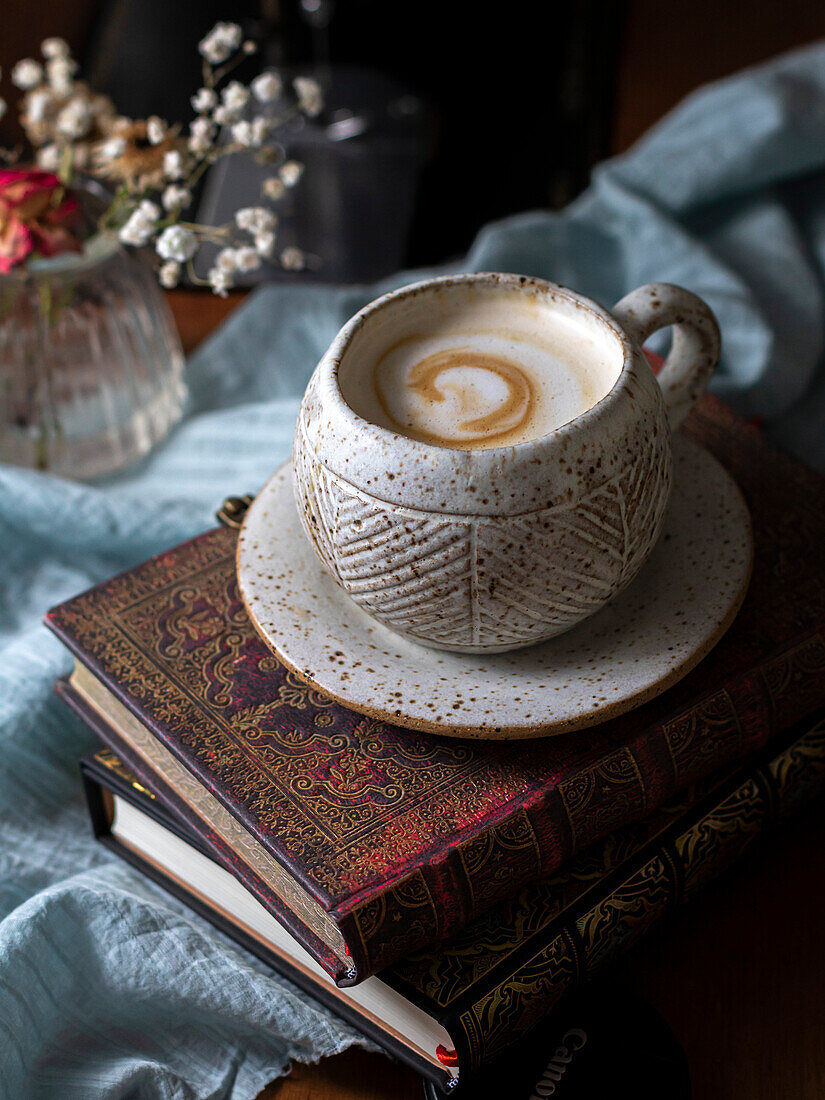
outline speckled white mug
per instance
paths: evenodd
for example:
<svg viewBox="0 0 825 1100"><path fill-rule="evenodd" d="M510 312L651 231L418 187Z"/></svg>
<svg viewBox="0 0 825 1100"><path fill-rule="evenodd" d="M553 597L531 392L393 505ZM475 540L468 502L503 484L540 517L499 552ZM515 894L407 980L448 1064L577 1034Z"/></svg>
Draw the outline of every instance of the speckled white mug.
<svg viewBox="0 0 825 1100"><path fill-rule="evenodd" d="M395 631L425 645L466 653L508 651L558 635L599 610L634 578L658 539L671 487L671 431L680 424L708 383L718 359L720 333L707 304L685 289L668 284L648 284L628 294L610 312L577 293L542 280L509 274L481 273L431 279L385 295L361 310L343 327L314 372L303 399L293 444L294 492L303 527L318 556L344 591L366 612ZM615 359L615 383L597 403L557 429L517 445L468 450L422 442L375 424L356 413L343 396L349 371L406 336L436 313L460 309L468 294L499 296L504 293L531 296L531 306L546 311L548 327L558 318L580 327L600 353ZM655 330L673 325L673 343L658 381L640 347Z"/></svg>

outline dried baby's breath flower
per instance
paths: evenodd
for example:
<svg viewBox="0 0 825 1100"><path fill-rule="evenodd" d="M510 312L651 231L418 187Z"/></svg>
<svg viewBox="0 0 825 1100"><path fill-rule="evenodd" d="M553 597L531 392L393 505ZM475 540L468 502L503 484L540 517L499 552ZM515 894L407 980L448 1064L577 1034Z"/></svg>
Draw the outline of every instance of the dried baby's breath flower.
<svg viewBox="0 0 825 1100"><path fill-rule="evenodd" d="M261 260L255 249L250 246L242 246L236 248L228 247L221 250L216 256L213 269L221 272L226 276L230 276L236 272L248 272L254 270L260 266Z"/></svg>
<svg viewBox="0 0 825 1100"><path fill-rule="evenodd" d="M224 106L232 110L242 110L246 105L250 97L250 93L249 89L238 81L231 81L223 90L221 94L221 99Z"/></svg>
<svg viewBox="0 0 825 1100"><path fill-rule="evenodd" d="M211 64L216 65L228 59L235 50L241 45L242 35L241 27L237 24L228 22L218 22L199 44L199 50L203 57Z"/></svg>
<svg viewBox="0 0 825 1100"><path fill-rule="evenodd" d="M56 130L62 136L72 140L84 137L89 133L92 127L93 117L90 105L83 97L78 96L69 100L59 113L56 120Z"/></svg>
<svg viewBox="0 0 825 1100"><path fill-rule="evenodd" d="M227 297L228 291L234 284L231 274L217 267L212 267L208 273L207 279L213 290L216 295L223 298Z"/></svg>
<svg viewBox="0 0 825 1100"><path fill-rule="evenodd" d="M20 121L28 139L35 147L57 139L58 135L56 127L57 117L67 101L64 97L57 97L53 91L46 86L38 86L24 96L21 106Z"/></svg>
<svg viewBox="0 0 825 1100"><path fill-rule="evenodd" d="M169 179L178 179L183 177L186 170L184 157L182 153L179 149L173 149L164 153L163 160L163 174Z"/></svg>
<svg viewBox="0 0 825 1100"><path fill-rule="evenodd" d="M237 268L235 252L234 248L228 247L219 251L216 257L214 267L228 274L234 272Z"/></svg>
<svg viewBox="0 0 825 1100"><path fill-rule="evenodd" d="M162 198L162 203L165 209L171 212L180 210L185 208L191 203L192 197L191 193L187 188L174 184L169 186L163 191Z"/></svg>
<svg viewBox="0 0 825 1100"><path fill-rule="evenodd" d="M119 237L122 243L139 247L148 243L155 229L155 225L161 213L159 208L153 203L149 201L143 201L131 214L119 233Z"/></svg>
<svg viewBox="0 0 825 1100"><path fill-rule="evenodd" d="M44 58L49 59L66 58L70 56L70 48L64 39L57 37L51 37L44 40L41 44L41 51Z"/></svg>
<svg viewBox="0 0 825 1100"><path fill-rule="evenodd" d="M49 85L56 94L66 96L71 95L74 78L78 66L76 62L69 57L60 56L48 61L46 65L46 74Z"/></svg>
<svg viewBox="0 0 825 1100"><path fill-rule="evenodd" d="M167 131L167 124L163 120L156 116L152 116L147 121L147 137L150 143L154 145L160 144L165 138Z"/></svg>
<svg viewBox="0 0 825 1100"><path fill-rule="evenodd" d="M280 167L279 174L281 179L286 187L291 188L297 185L303 173L304 167L302 164L296 161L287 161Z"/></svg>
<svg viewBox="0 0 825 1100"><path fill-rule="evenodd" d="M104 164L122 155L126 149L126 140L121 136L116 135L100 143L95 152L101 164Z"/></svg>
<svg viewBox="0 0 825 1100"><path fill-rule="evenodd" d="M253 146L257 147L262 146L272 129L272 122L268 119L259 115L252 120L252 130Z"/></svg>
<svg viewBox="0 0 825 1100"><path fill-rule="evenodd" d="M265 207L258 207L241 208L235 215L235 222L239 228L253 234L268 231L274 228L277 219L273 212Z"/></svg>
<svg viewBox="0 0 825 1100"><path fill-rule="evenodd" d="M306 266L306 261L304 253L299 249L295 247L288 247L281 252L280 257L281 264L285 270L292 270L296 271L301 270Z"/></svg>
<svg viewBox="0 0 825 1100"><path fill-rule="evenodd" d="M235 249L235 263L238 271L243 272L249 272L258 268L261 263L261 259L256 249L250 246L242 246Z"/></svg>
<svg viewBox="0 0 825 1100"><path fill-rule="evenodd" d="M231 125L239 121L239 112L222 104L216 107L212 113L212 117L215 123L221 126Z"/></svg>
<svg viewBox="0 0 825 1100"><path fill-rule="evenodd" d="M43 79L43 68L36 60L27 58L16 63L13 68L11 74L12 83L17 87L23 90L29 90L40 84Z"/></svg>
<svg viewBox="0 0 825 1100"><path fill-rule="evenodd" d="M118 127L115 134L124 144L123 153L103 162L98 161L100 173L107 178L123 184L132 191L141 192L162 186L166 172L166 154L178 152L179 140L175 131L168 131L161 142L154 144L150 141L147 131L147 122L138 120Z"/></svg>
<svg viewBox="0 0 825 1100"><path fill-rule="evenodd" d="M24 101L24 108L27 125L32 126L45 122L48 116L50 107L54 104L54 97L51 91L39 88L29 92Z"/></svg>
<svg viewBox="0 0 825 1100"><path fill-rule="evenodd" d="M172 289L177 286L181 276L181 265L175 261L167 261L161 266L158 274L159 280L162 286L167 289Z"/></svg>
<svg viewBox="0 0 825 1100"><path fill-rule="evenodd" d="M201 117L194 119L190 126L190 136L187 143L190 151L196 155L202 155L208 152L214 142L217 133L215 124L207 118Z"/></svg>
<svg viewBox="0 0 825 1100"><path fill-rule="evenodd" d="M213 109L218 104L218 97L215 91L210 88L202 87L192 96L190 101L193 108L197 113L204 113Z"/></svg>
<svg viewBox="0 0 825 1100"><path fill-rule="evenodd" d="M35 159L38 167L50 171L56 171L60 165L60 148L55 144L46 144L37 150Z"/></svg>
<svg viewBox="0 0 825 1100"><path fill-rule="evenodd" d="M233 141L244 147L251 148L254 144L254 134L252 121L243 120L233 125L231 131Z"/></svg>
<svg viewBox="0 0 825 1100"><path fill-rule="evenodd" d="M286 193L286 186L283 180L277 176L266 178L262 186L262 192L265 197L275 201L282 199Z"/></svg>
<svg viewBox="0 0 825 1100"><path fill-rule="evenodd" d="M69 84L69 94L62 95L49 85L42 84L26 93L21 103L20 121L28 139L35 149L47 145L54 145L70 154L70 164L75 168L91 164L93 147L111 131L117 117L114 106L108 97L95 94L84 81L74 81ZM52 163L47 153L45 163ZM36 152L38 163L44 162ZM54 164L61 164L59 155Z"/></svg>
<svg viewBox="0 0 825 1100"><path fill-rule="evenodd" d="M253 80L250 85L251 91L255 98L260 102L265 103L269 103L275 100L282 94L283 86L282 81L279 75L273 72L264 72Z"/></svg>
<svg viewBox="0 0 825 1100"><path fill-rule="evenodd" d="M274 250L275 242L275 234L271 231L265 231L256 234L254 238L254 246L257 253L263 258L270 258Z"/></svg>
<svg viewBox="0 0 825 1100"><path fill-rule="evenodd" d="M164 229L156 243L156 251L162 259L184 263L190 260L194 255L198 246L197 238L191 230L181 226L171 226Z"/></svg>
<svg viewBox="0 0 825 1100"><path fill-rule="evenodd" d="M321 88L317 81L308 77L296 77L293 82L293 87L297 97L300 109L310 117L317 117L323 108L323 96Z"/></svg>

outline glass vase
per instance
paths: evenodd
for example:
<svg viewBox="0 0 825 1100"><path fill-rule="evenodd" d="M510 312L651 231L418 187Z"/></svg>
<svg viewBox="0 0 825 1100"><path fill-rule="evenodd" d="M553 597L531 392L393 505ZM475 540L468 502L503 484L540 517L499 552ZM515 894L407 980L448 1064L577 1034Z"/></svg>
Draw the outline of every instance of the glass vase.
<svg viewBox="0 0 825 1100"><path fill-rule="evenodd" d="M88 239L81 254L70 253L29 263L24 270L0 277L0 461L79 479L92 479L111 474L138 460L167 435L183 413L186 397L183 354L168 305L148 264L139 256L126 252L112 235L98 234Z"/></svg>

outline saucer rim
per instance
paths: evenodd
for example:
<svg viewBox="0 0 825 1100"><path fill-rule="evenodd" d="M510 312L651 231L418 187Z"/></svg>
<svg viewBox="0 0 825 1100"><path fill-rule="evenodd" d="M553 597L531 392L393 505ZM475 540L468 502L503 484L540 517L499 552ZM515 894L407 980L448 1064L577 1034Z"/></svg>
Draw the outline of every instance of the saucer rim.
<svg viewBox="0 0 825 1100"><path fill-rule="evenodd" d="M669 670L659 679L646 685L633 694L579 714L548 723L494 725L490 723L455 725L397 713L342 695L319 682L296 665L274 642L258 619L245 593L240 559L243 538L250 517L257 503L271 494L271 488L278 478L291 490L291 458L282 463L267 480L248 510L240 530L235 552L235 562L238 590L244 607L257 634L283 665L309 687L350 710L397 727L464 740L531 740L570 733L596 726L634 710L662 694L692 671L716 646L737 617L748 590L753 572L754 554L753 525L749 507L735 478L709 450L688 437L681 436L681 441L702 452L718 466L738 498L744 522L742 530L748 541L748 559L740 586L731 600L727 611L712 634L679 664ZM346 601L350 598L335 584L331 589L335 600ZM473 653L465 656L483 660L485 653ZM422 646L427 652L435 652L434 647ZM414 639L404 638L411 644L417 644ZM639 572L644 573L647 562Z"/></svg>

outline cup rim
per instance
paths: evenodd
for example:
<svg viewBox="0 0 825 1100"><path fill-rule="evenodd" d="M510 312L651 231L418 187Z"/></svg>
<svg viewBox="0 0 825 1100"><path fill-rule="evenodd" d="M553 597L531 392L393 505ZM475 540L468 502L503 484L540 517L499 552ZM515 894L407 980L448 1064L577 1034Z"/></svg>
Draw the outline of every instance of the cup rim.
<svg viewBox="0 0 825 1100"><path fill-rule="evenodd" d="M423 279L392 290L373 300L352 316L341 328L321 361L322 386L326 391L325 398L335 402L338 413L369 430L377 433L377 439L401 440L414 451L468 456L505 454L522 454L552 438L560 438L575 430L587 419L597 417L615 398L626 382L627 374L634 357L634 348L626 332L608 310L581 293L539 277L510 273L486 271L444 275ZM377 314L399 302L439 286L462 285L474 283L496 285L517 290L532 286L545 294L566 299L600 320L619 343L622 350L622 364L613 385L597 402L556 428L518 443L476 448L443 445L416 439L365 418L345 400L339 381L340 365L355 334Z"/></svg>

